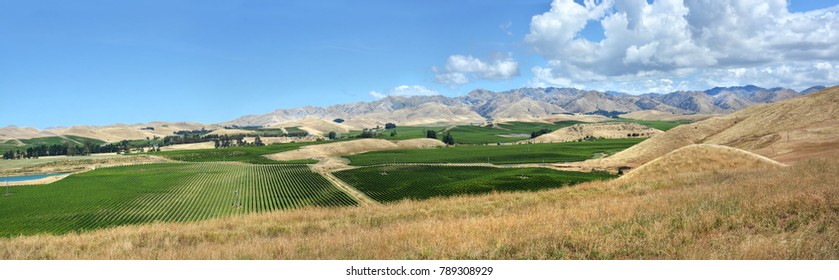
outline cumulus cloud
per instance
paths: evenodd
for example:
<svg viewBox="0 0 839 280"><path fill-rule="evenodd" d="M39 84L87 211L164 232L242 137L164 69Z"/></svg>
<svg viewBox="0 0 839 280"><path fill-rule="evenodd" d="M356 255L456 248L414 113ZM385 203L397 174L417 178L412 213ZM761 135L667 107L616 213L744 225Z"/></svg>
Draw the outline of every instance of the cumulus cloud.
<svg viewBox="0 0 839 280"><path fill-rule="evenodd" d="M436 82L452 86L468 83L472 79L499 80L505 80L519 75L519 69L518 62L514 60L511 56L502 57L495 59L490 62L486 62L472 56L456 55L452 55L448 59L444 69L439 69L433 66L432 71L436 73L435 80Z"/></svg>
<svg viewBox="0 0 839 280"><path fill-rule="evenodd" d="M384 98L390 96L408 96L431 95L439 95L440 93L432 89L430 89L420 85L401 85L381 92L375 91L370 91L369 95L377 99Z"/></svg>
<svg viewBox="0 0 839 280"><path fill-rule="evenodd" d="M673 84L663 85L658 82L648 89L664 90L679 87L678 78L691 78L685 86L717 80L723 82L770 84L775 81L784 86L800 86L835 81L830 79L837 75L835 64L839 63L839 12L839 6L831 8L801 13L789 12L786 0L657 0L650 4L645 0L600 1L586 0L583 5L570 0L555 0L548 12L533 17L525 41L548 61L547 65L531 68L535 78L530 83L558 85L635 83L642 86L647 81L670 80ZM599 21L604 31L604 39L598 42L588 40L579 34L589 21Z"/></svg>

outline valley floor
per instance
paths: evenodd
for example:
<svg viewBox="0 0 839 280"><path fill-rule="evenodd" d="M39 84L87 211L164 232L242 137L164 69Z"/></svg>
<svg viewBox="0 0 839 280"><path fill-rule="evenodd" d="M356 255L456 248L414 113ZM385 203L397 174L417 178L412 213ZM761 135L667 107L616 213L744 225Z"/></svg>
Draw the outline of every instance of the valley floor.
<svg viewBox="0 0 839 280"><path fill-rule="evenodd" d="M401 202L384 206L329 209L309 208L284 212L259 214L182 224L168 223L113 228L78 234L28 236L0 239L0 258L5 259L835 259L839 258L839 160L809 160L783 168L730 172L716 171L668 176L663 178L592 182L571 187L535 192L507 193Z"/></svg>

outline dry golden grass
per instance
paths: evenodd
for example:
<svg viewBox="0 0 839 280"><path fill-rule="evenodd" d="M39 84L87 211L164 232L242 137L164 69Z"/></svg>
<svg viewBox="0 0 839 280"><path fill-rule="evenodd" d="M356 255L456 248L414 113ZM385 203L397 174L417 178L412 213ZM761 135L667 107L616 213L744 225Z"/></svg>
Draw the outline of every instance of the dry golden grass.
<svg viewBox="0 0 839 280"><path fill-rule="evenodd" d="M185 122L153 122L144 124L117 124L105 126L75 126L67 128L63 128L51 129L46 132L63 135L72 135L97 139L107 142L114 142L124 140L143 139L147 138L171 136L175 131L186 130L194 130L203 128L212 129L216 126L197 123ZM146 127L153 127L155 130L140 130Z"/></svg>
<svg viewBox="0 0 839 280"><path fill-rule="evenodd" d="M735 172L714 171L631 182L596 182L550 191L500 194L401 203L381 207L330 209L306 209L184 224L158 224L115 228L86 233L57 236L29 236L0 240L0 258L5 259L835 259L839 258L839 160L810 160L789 167Z"/></svg>
<svg viewBox="0 0 839 280"><path fill-rule="evenodd" d="M709 144L692 144L678 149L643 165L623 176L619 179L629 182L646 178L664 177L695 172L703 172L721 170L727 171L778 168L784 165L773 160L754 153L739 149L725 146Z"/></svg>
<svg viewBox="0 0 839 280"><path fill-rule="evenodd" d="M215 148L214 142L210 141L206 142L193 143L183 144L178 144L160 147L160 150L165 151L191 150L202 149L211 149Z"/></svg>
<svg viewBox="0 0 839 280"><path fill-rule="evenodd" d="M628 134L637 134L646 137L651 137L663 133L663 131L635 123L625 123L619 122L617 123L605 123L579 124L559 129L550 133L544 134L533 139L518 141L524 143L543 143L562 142L577 141L586 137L605 138L629 138Z"/></svg>
<svg viewBox="0 0 839 280"><path fill-rule="evenodd" d="M297 127L311 134L325 136L331 131L338 133L348 133L352 128L342 123L336 123L330 120L325 120L314 117L307 117L303 119L295 121L280 123L273 123L268 127L278 128L293 127Z"/></svg>
<svg viewBox="0 0 839 280"><path fill-rule="evenodd" d="M677 114L666 112L659 111L655 110L642 110L620 115L620 117L625 118L644 120L654 120L673 121L682 120L697 121L706 119L711 117L718 116L713 114L693 114L689 115Z"/></svg>
<svg viewBox="0 0 839 280"><path fill-rule="evenodd" d="M622 165L637 166L684 146L703 143L723 145L748 150L784 163L793 163L797 161L828 154L839 155L839 96L839 85L811 94L770 104L750 107L725 116L716 117L686 125L681 125L603 160L596 160L585 164L603 166L618 166Z"/></svg>
<svg viewBox="0 0 839 280"><path fill-rule="evenodd" d="M207 134L210 135L215 135L219 136L224 135L234 135L241 134L245 135L253 133L255 131L250 130L238 129L229 129L223 128L221 129L217 129Z"/></svg>

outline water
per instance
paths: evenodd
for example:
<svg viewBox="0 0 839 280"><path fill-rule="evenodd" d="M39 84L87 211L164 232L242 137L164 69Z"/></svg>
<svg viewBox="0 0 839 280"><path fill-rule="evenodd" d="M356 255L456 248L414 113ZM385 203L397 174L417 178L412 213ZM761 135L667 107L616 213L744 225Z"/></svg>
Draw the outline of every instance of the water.
<svg viewBox="0 0 839 280"><path fill-rule="evenodd" d="M53 176L63 175L69 173L54 173L50 174L38 174L34 175L16 176L0 177L0 183L8 181L9 182L15 182L24 181L35 180Z"/></svg>

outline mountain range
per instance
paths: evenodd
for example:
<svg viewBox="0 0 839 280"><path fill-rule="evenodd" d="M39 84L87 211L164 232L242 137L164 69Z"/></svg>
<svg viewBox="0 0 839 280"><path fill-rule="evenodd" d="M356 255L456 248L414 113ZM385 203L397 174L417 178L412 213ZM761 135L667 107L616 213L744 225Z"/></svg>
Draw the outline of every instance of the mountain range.
<svg viewBox="0 0 839 280"><path fill-rule="evenodd" d="M665 94L652 93L637 95L611 91L606 92L568 88L522 88L499 92L482 89L474 90L465 95L457 97L433 96L391 96L375 101L336 105L325 107L306 107L276 110L266 114L244 116L222 124L225 125L254 126L272 126L312 118L324 120L345 119L348 125L356 127L393 122L409 125L448 123L482 122L487 119L504 120L518 120L536 118L565 113L586 114L609 112L620 112L625 113L649 110L681 115L700 114L727 114L753 105L770 103L803 95L823 89L823 86L812 87L800 92L790 89L777 87L768 89L752 85L732 87L717 87L703 91L677 91Z"/></svg>
<svg viewBox="0 0 839 280"><path fill-rule="evenodd" d="M733 87L717 87L703 91L678 91L665 94L652 93L636 95L612 91L605 92L570 88L521 88L500 92L478 89L460 97L430 96L391 96L371 102L362 102L321 107L310 106L288 109L279 109L266 114L243 116L230 121L216 124L207 124L188 122L153 122L142 124L117 124L105 126L77 126L39 130L34 128L10 126L0 128L0 140L71 135L98 139L108 142L166 136L180 130L193 130L205 128L212 130L230 126L299 127L313 134L324 134L330 131L342 133L369 127L382 126L388 121L402 125L445 125L483 123L490 119L497 122L510 121L553 121L567 117L574 120L603 119L599 114L614 116L621 113L629 113L626 117L642 119L666 119L677 118L702 119L712 115L728 114L753 105L771 103L815 92L826 87L816 86L800 92L785 88L764 88L752 85ZM344 119L340 124L335 119ZM586 117L579 114L593 114Z"/></svg>

